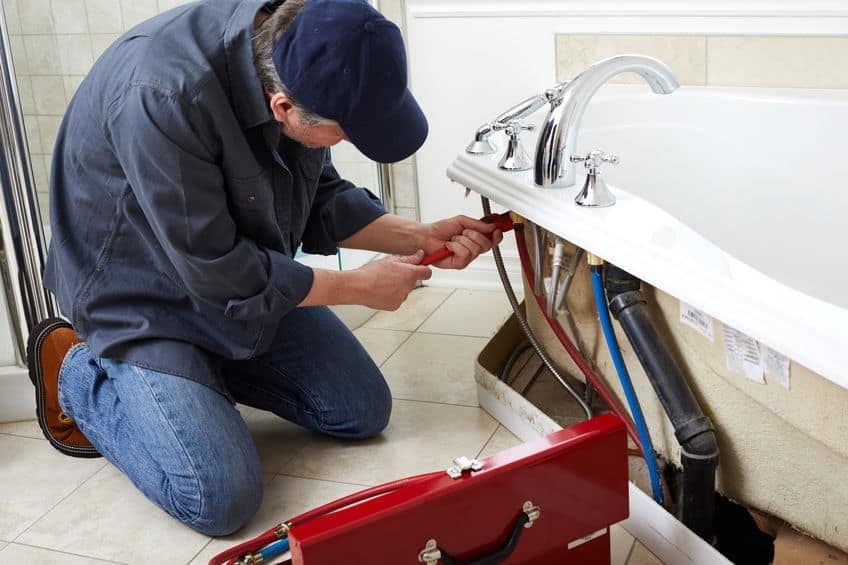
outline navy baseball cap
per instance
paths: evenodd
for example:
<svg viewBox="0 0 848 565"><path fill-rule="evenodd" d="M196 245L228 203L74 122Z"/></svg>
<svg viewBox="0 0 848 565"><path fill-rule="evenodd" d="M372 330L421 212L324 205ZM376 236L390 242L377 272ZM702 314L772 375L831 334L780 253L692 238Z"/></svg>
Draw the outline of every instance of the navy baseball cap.
<svg viewBox="0 0 848 565"><path fill-rule="evenodd" d="M309 0L290 26L274 45L273 60L280 78L298 102L321 116L338 122L350 140L364 155L377 162L390 163L407 158L420 148L428 135L428 123L420 107L407 87L407 60L400 30L364 0Z"/></svg>

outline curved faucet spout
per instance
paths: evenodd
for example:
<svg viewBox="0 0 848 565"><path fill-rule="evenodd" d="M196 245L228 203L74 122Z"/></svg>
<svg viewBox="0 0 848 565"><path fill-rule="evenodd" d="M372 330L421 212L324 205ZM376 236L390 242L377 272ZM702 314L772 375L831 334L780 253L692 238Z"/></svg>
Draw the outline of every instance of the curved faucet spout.
<svg viewBox="0 0 848 565"><path fill-rule="evenodd" d="M656 59L641 55L619 55L595 63L571 81L563 90L561 96L553 100L547 118L542 127L537 146L534 176L535 183L541 187L548 188L573 186L576 181L576 166L570 163L570 156L575 153L580 125L586 108L596 91L610 79L621 73L634 72L640 75L656 94L668 94L680 87L674 74L668 66Z"/></svg>

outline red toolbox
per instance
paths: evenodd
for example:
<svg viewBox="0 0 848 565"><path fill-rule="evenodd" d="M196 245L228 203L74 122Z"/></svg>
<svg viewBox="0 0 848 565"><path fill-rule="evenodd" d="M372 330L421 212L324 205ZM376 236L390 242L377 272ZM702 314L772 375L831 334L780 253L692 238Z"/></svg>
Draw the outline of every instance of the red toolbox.
<svg viewBox="0 0 848 565"><path fill-rule="evenodd" d="M628 517L627 443L625 428L620 418L607 413L537 440L478 461L461 458L448 471L429 475L381 495L335 511L300 521L295 518L288 533L293 565L376 564L399 565L493 565L497 563L546 565L610 563L609 526Z"/></svg>

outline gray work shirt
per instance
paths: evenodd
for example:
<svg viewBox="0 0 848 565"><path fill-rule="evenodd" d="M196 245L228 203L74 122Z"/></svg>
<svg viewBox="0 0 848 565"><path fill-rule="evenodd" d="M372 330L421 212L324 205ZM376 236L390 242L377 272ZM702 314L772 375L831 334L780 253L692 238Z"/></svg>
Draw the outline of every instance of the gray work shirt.
<svg viewBox="0 0 848 565"><path fill-rule="evenodd" d="M43 282L57 297L62 311L98 356L112 358L196 380L229 396L220 378L221 359L247 359L266 351L284 315L298 305L312 287L313 271L292 259L299 244L309 253L334 254L339 243L386 212L374 195L338 177L326 149L309 149L285 137L271 114L253 64L253 20L264 2L256 0L210 0L181 6L138 25L118 40L99 58L71 101L57 136L52 164L50 217L53 233Z"/></svg>

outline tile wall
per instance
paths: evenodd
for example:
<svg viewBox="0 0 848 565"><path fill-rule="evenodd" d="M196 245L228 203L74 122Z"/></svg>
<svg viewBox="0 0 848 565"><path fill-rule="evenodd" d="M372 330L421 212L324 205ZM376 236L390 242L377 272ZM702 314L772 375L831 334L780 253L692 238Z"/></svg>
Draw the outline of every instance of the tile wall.
<svg viewBox="0 0 848 565"><path fill-rule="evenodd" d="M576 75L587 66L599 59L622 53L636 52L656 57L669 64L683 85L843 89L848 87L848 37L794 36L620 35L583 35L559 34L556 39L557 61L557 75L560 81ZM635 83L640 80L635 74L626 74L615 80L620 83Z"/></svg>
<svg viewBox="0 0 848 565"><path fill-rule="evenodd" d="M2 0L8 24L16 74L38 193L44 220L48 221L47 206L51 155L56 134L64 112L79 85L100 54L123 33L138 23L159 13L188 2L188 0ZM343 142L334 152L334 159L341 174L356 183L379 193L375 166L349 144ZM417 217L417 201L412 159L393 166L393 182L398 213L411 217ZM403 29L403 0L382 0L380 8Z"/></svg>

